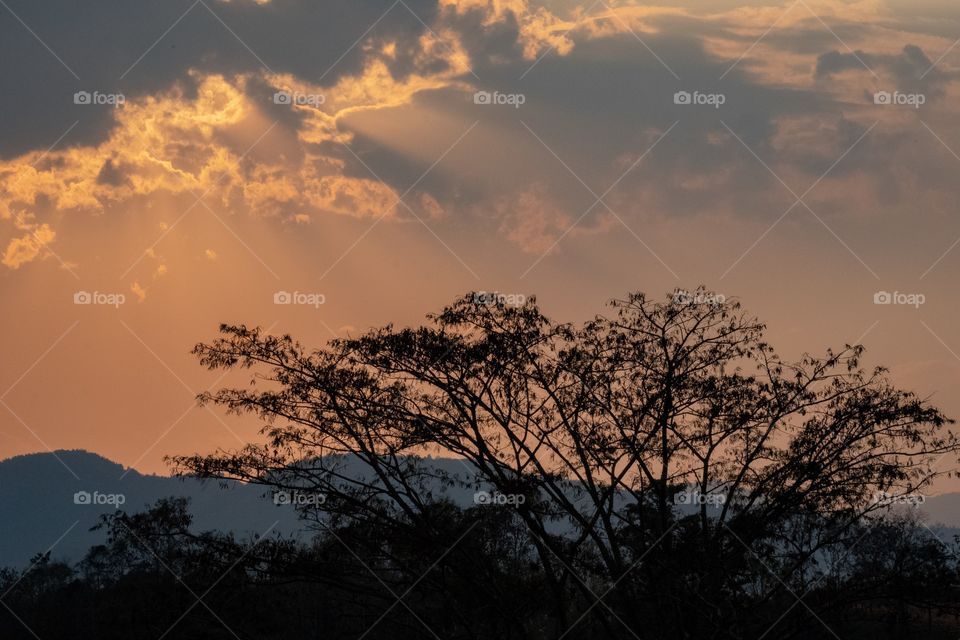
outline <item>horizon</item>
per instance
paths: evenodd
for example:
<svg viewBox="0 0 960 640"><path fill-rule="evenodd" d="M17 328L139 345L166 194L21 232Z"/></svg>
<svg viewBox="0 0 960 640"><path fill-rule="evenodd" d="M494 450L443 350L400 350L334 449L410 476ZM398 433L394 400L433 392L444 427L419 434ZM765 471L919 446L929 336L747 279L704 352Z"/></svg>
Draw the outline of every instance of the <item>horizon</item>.
<svg viewBox="0 0 960 640"><path fill-rule="evenodd" d="M59 462L71 474L72 470L61 458L62 454L80 454L92 456L121 467L126 470L120 479L126 476L128 472L132 471L144 476L175 479L179 477L168 469L168 473L159 473L127 466L98 452L84 449L62 449L50 451L37 451L13 455L0 459L0 464L19 458L50 456ZM926 499L937 498L952 495L960 496L960 489L956 490L947 489L937 492L926 492L921 495ZM420 456L412 456L420 459L457 462L461 462L464 460L455 456L436 456L428 453ZM957 513L957 526L960 527L960 513ZM238 480L244 484L252 484L243 480Z"/></svg>

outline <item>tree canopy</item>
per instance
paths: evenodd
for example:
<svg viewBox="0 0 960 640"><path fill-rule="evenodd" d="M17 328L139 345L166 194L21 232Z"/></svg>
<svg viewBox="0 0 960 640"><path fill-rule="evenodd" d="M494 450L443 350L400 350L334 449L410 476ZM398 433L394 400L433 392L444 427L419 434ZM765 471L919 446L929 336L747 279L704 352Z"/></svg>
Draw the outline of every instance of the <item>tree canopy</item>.
<svg viewBox="0 0 960 640"><path fill-rule="evenodd" d="M359 551L373 570L409 586L474 546L463 542L496 520L500 528L499 555L485 554L486 576L503 575L513 567L538 577L550 606L540 614L516 613L514 629L523 637L667 637L739 637L780 625L778 636L820 618L800 595L853 578L846 561L891 513L890 502L917 495L950 470L960 448L949 419L923 399L892 384L884 368L864 369L860 344L785 362L764 338L765 327L733 301L699 288L693 295L677 291L658 301L636 292L611 303L610 311L582 324L553 322L530 297L517 306L501 298L468 293L417 328L382 327L311 351L292 338L240 325L222 325L220 338L194 348L201 363L212 369L251 368L251 386L204 393L200 400L261 417L266 441L238 450L173 458L180 472L266 484L274 490L308 492L324 498L299 506L323 531L378 532ZM442 487L483 487L490 498L469 509L456 508ZM463 474L429 465L428 453L462 459ZM824 608L871 602L869 589L855 599L828 597ZM446 630L452 634L470 627L462 620ZM481 588L495 594L499 586L493 578Z"/></svg>

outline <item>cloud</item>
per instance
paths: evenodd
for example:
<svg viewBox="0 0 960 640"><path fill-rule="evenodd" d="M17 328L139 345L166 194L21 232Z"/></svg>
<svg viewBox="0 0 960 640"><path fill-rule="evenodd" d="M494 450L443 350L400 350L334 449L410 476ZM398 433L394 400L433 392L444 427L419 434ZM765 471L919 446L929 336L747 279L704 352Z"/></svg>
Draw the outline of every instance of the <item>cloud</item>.
<svg viewBox="0 0 960 640"><path fill-rule="evenodd" d="M815 72L815 77L822 78L845 71L853 70L860 71L867 71L872 62L874 63L873 57L863 51L859 51L848 53L844 53L837 51L831 51L818 56Z"/></svg>
<svg viewBox="0 0 960 640"><path fill-rule="evenodd" d="M498 30L504 25L514 32L513 39L525 60L534 60L547 51L553 51L562 56L568 54L574 47L574 40L567 34L577 24L575 15L569 19L564 19L544 6L537 6L525 0L440 0L440 7L455 15L458 20L474 18L474 27L477 31L489 33Z"/></svg>
<svg viewBox="0 0 960 640"><path fill-rule="evenodd" d="M389 42L404 43L390 65L399 78L417 67L417 39L431 32L423 25L433 23L437 9L435 0L408 0L404 5L381 0L358 3L348 0L330 0L321 7L310 0L274 0L268 3L177 0L162 3L133 0L117 5L98 3L81 6L68 0L53 0L41 4L11 0L10 6L27 26L13 19L0 21L0 59L19 62L8 66L3 82L11 97L0 125L0 157L12 157L49 144L74 121L67 144L97 144L110 128L111 108L72 104L75 91L123 93L129 101L162 92L181 82L188 82L191 69L200 78L213 74L228 76L251 73L289 74L307 81L334 84L342 77L358 73L367 61L369 51ZM33 34L50 44L56 55L46 50ZM368 29L363 46L352 46Z"/></svg>
<svg viewBox="0 0 960 640"><path fill-rule="evenodd" d="M55 233L46 223L29 229L27 234L10 240L3 255L2 264L14 270L18 269L23 265L41 257L45 249L56 237Z"/></svg>
<svg viewBox="0 0 960 640"><path fill-rule="evenodd" d="M889 88L907 92L924 92L929 98L940 97L944 94L944 87L954 76L937 68L921 47L907 43L897 55L883 54L871 54L861 51L847 53L832 51L820 55L817 60L814 75L819 80L830 79L834 76L851 70L869 75L870 71L884 73L889 79Z"/></svg>
<svg viewBox="0 0 960 640"><path fill-rule="evenodd" d="M147 296L146 290L135 280L130 287L131 292L136 296L138 304L144 302Z"/></svg>
<svg viewBox="0 0 960 640"><path fill-rule="evenodd" d="M857 52L838 51L836 37L804 8L742 6L708 11L703 8L620 6L587 11L585 5L514 0L425 0L404 6L342 4L349 15L322 23L305 0L198 4L130 73L123 106L75 112L95 116L97 135L78 132L56 148L35 139L27 150L0 161L0 219L54 220L54 215L119 211L166 196L228 212L305 225L331 215L362 219L453 221L471 231L491 226L522 251L542 251L591 206L597 211L577 233L609 228L610 208L628 223L697 215L744 217L764 215L788 195L771 170L792 185L811 185L879 117L887 124L862 145L876 154L851 153L826 181L856 180L859 189L891 190L882 178L871 184L856 173L869 166L889 175L873 145L887 144L886 154L904 153L903 113L868 113L867 91L876 84L861 60L901 91L918 87L935 96L948 95L955 77L931 65L928 35L895 46L879 35L891 32L889 17L871 1L849 6L810 4ZM898 169L897 182L948 188L934 167L914 165ZM722 110L675 105L676 91L720 92L726 97ZM475 90L524 95L521 109L473 104ZM86 62L105 56L104 44L70 37L61 44ZM10 240L8 266L25 264L40 254L27 237ZM115 45L127 53L150 41L140 24ZM308 57L296 37L310 27L318 50ZM48 15L33 11L37 27L59 32ZM125 26L134 14L123 8L109 24ZM324 34L345 46L335 55ZM24 93L43 89L34 79L23 88ZM757 41L780 16L776 29ZM857 14L875 22L855 24Z"/></svg>
<svg viewBox="0 0 960 640"><path fill-rule="evenodd" d="M560 238L568 232L573 220L570 216L563 213L562 209L550 196L546 187L541 184L536 184L513 196L502 200L497 204L496 211L501 220L500 229L509 240L526 252L534 254L543 254L554 250Z"/></svg>
<svg viewBox="0 0 960 640"><path fill-rule="evenodd" d="M97 145L49 152L35 151L0 165L0 199L9 211L29 211L48 201L58 210L88 210L99 213L115 202L158 193L208 195L226 202L236 198L248 209L267 214L285 206L308 206L318 210L363 217L383 214L397 194L377 180L344 176L344 159L312 151L306 145L336 141L335 133L321 135L309 127L288 133L304 138L294 154L270 153L253 162L249 153L258 140L266 148L275 143L264 139L272 128L262 109L245 94L246 80L211 76L198 79L195 96L180 88L139 101L131 101L114 115L116 123L106 140Z"/></svg>

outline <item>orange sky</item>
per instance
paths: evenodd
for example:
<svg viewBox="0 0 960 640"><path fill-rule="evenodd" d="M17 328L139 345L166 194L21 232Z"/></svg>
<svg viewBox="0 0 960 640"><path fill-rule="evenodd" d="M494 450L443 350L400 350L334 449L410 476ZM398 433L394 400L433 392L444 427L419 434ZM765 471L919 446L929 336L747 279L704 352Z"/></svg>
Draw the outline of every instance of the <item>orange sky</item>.
<svg viewBox="0 0 960 640"><path fill-rule="evenodd" d="M770 341L788 358L857 340L867 345L868 363L888 365L895 379L960 418L960 331L955 280L960 262L958 90L960 9L945 3L837 2L639 4L503 1L334 2L323 16L305 0L171 2L161 8L139 3L103 15L60 1L50 6L11 0L0 21L0 59L11 62L0 134L0 289L4 302L0 380L0 457L59 448L86 448L146 472L165 472L162 456L234 446L256 437L257 424L195 406L194 393L245 379L204 372L188 354L194 343L212 338L220 321L257 324L313 344L389 322L410 325L469 289L536 294L547 313L564 320L587 320L607 299L637 289L654 295L702 283L741 302L768 324ZM878 291L897 292L920 305L873 303ZM323 304L274 304L282 290ZM93 304L75 304L77 292L88 292Z"/></svg>

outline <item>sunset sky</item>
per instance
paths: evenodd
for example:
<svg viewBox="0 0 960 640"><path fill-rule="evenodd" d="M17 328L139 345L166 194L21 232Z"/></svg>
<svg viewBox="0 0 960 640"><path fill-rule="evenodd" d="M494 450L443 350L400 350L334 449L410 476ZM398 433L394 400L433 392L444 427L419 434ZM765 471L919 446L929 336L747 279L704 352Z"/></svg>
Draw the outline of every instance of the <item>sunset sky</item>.
<svg viewBox="0 0 960 640"><path fill-rule="evenodd" d="M867 364L890 366L894 379L960 418L960 215L960 4L946 1L662 2L482 0L271 0L65 1L0 0L0 289L4 312L0 318L0 456L83 447L145 472L167 473L162 456L233 447L257 437L257 423L196 406L194 395L212 386L245 383L246 375L205 372L189 353L195 343L213 338L220 322L257 324L313 345L387 323L413 325L469 289L532 295L557 320L586 320L611 298L637 289L656 296L702 284L741 303L768 324L769 339L787 359L856 341L867 345ZM874 304L877 292L897 293L890 304ZM275 304L278 292L297 293L292 304Z"/></svg>

